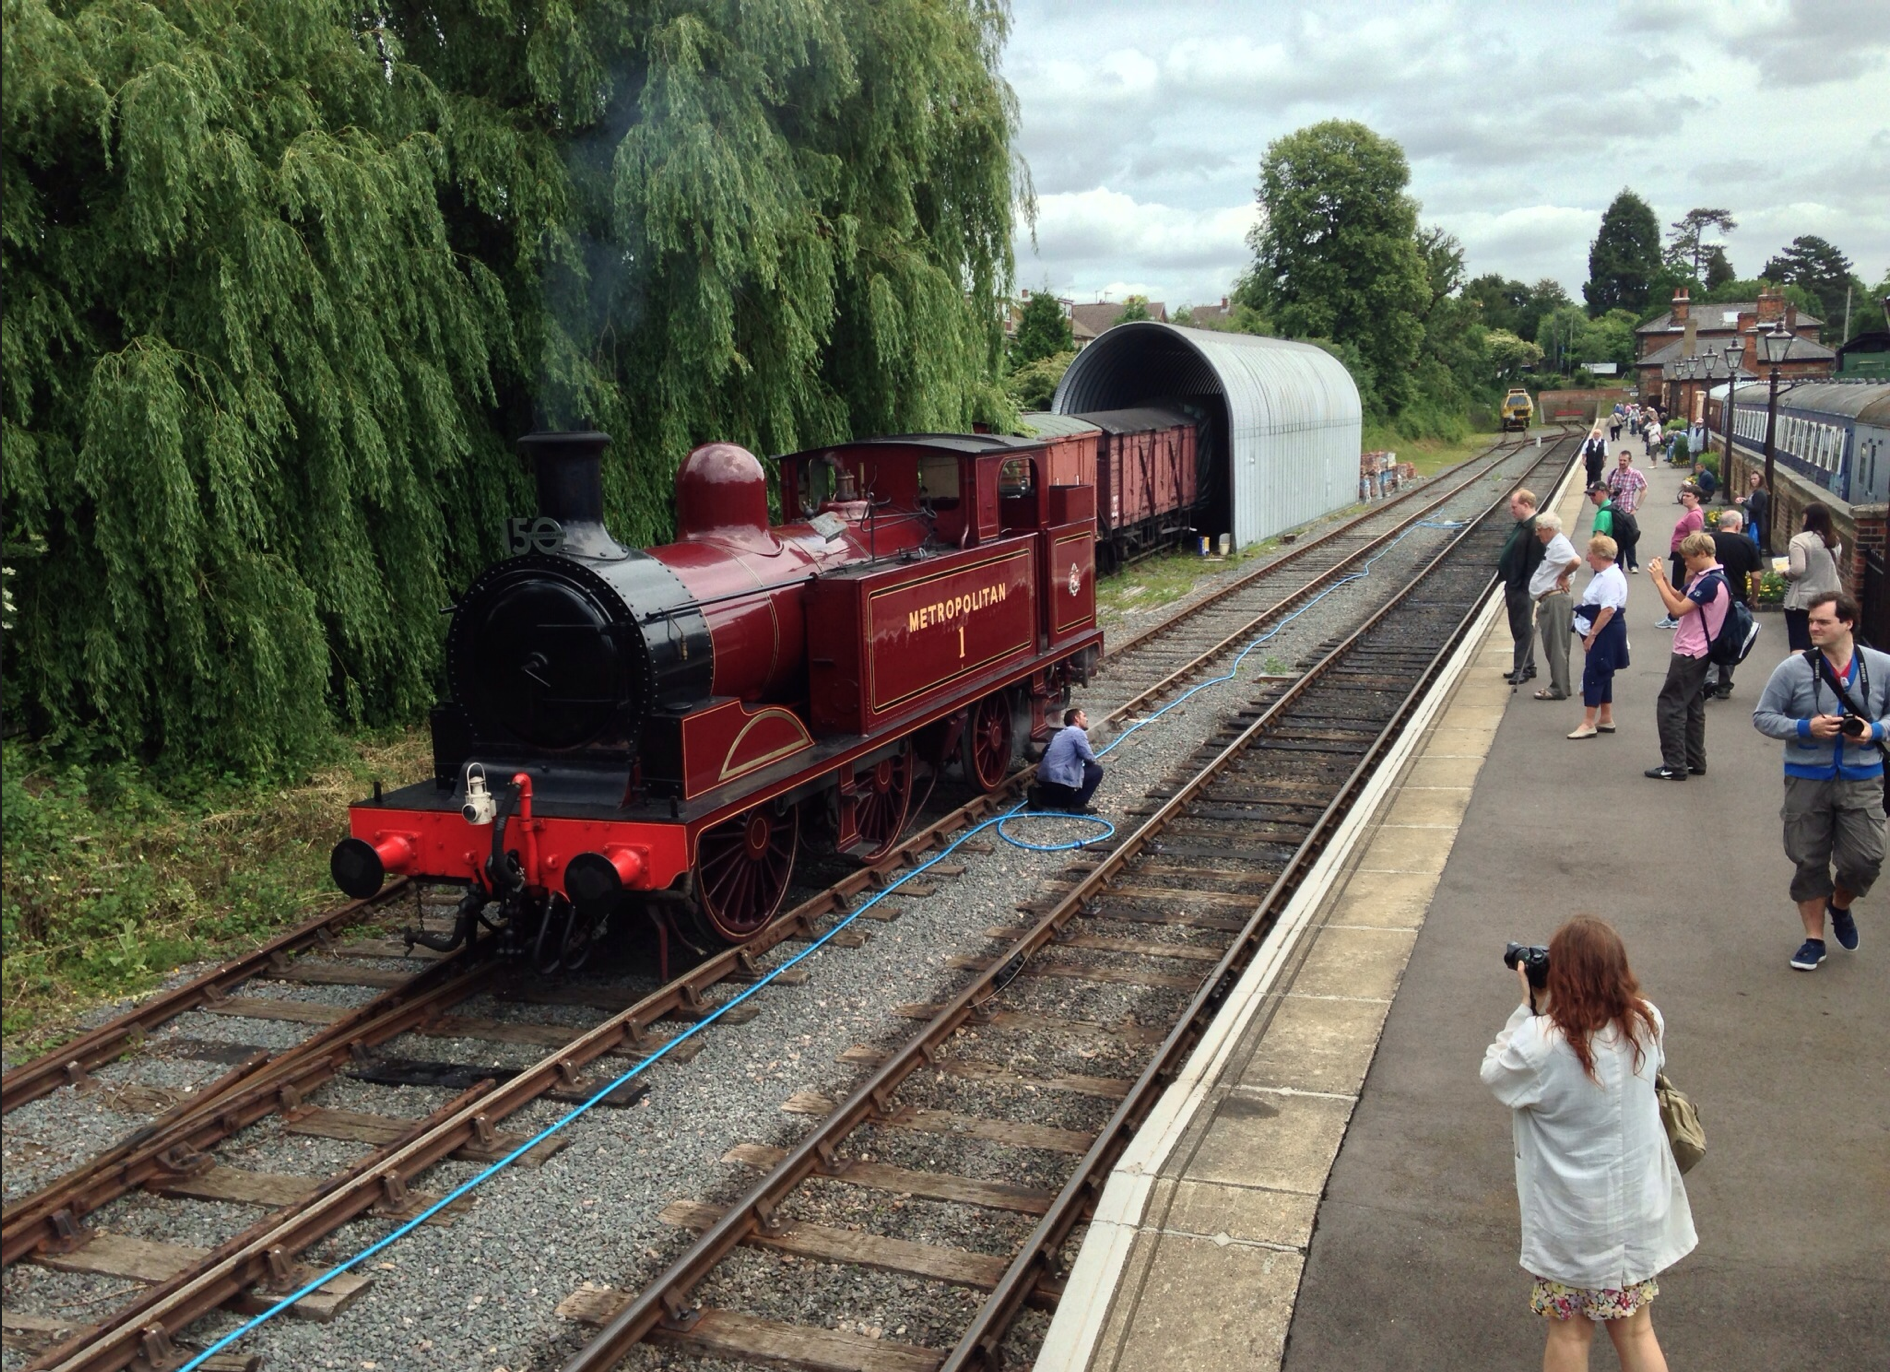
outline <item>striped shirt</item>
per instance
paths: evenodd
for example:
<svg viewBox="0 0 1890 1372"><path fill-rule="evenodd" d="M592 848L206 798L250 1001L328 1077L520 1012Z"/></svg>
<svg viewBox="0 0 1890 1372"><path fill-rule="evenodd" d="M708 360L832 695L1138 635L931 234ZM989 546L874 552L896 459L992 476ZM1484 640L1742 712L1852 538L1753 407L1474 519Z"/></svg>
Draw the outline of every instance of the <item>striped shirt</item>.
<svg viewBox="0 0 1890 1372"><path fill-rule="evenodd" d="M1647 486L1646 477L1631 467L1624 469L1618 467L1605 478L1614 502L1623 512L1631 515L1635 513Z"/></svg>

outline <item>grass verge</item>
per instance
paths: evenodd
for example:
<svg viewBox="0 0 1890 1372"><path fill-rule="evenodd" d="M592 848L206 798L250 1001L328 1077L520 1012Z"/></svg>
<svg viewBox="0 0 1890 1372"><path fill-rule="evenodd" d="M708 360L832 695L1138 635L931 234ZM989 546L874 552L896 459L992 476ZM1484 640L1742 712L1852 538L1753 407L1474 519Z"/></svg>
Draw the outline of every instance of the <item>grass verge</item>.
<svg viewBox="0 0 1890 1372"><path fill-rule="evenodd" d="M1412 463L1419 477L1429 477L1483 452L1503 436L1499 433L1471 433L1459 439L1415 439L1405 438L1389 430L1373 429L1366 431L1363 440L1364 451L1387 450L1395 452L1399 461Z"/></svg>
<svg viewBox="0 0 1890 1372"><path fill-rule="evenodd" d="M28 744L5 744L0 819L0 1032L14 1061L70 1035L76 1016L96 1004L151 989L181 963L236 957L291 924L342 901L327 873L329 851L346 830L346 807L379 777L394 783L428 774L431 753L424 729L351 742L344 754L295 785L211 781L182 794L140 766L124 763L89 768L56 765Z"/></svg>

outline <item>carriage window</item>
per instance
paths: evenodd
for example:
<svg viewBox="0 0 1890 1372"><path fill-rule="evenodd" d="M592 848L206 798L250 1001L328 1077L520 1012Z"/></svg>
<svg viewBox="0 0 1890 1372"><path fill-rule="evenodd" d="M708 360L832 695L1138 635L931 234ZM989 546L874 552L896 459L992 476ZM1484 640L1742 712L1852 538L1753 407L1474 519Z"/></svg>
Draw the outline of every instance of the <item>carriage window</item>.
<svg viewBox="0 0 1890 1372"><path fill-rule="evenodd" d="M1029 459L1019 457L1005 460L1001 467L999 481L999 494L1004 497L1016 497L1030 494L1033 484L1032 464Z"/></svg>
<svg viewBox="0 0 1890 1372"><path fill-rule="evenodd" d="M945 454L929 454L921 457L919 465L919 476L921 491L925 498L935 501L946 500L956 501L960 497L959 462L956 456Z"/></svg>

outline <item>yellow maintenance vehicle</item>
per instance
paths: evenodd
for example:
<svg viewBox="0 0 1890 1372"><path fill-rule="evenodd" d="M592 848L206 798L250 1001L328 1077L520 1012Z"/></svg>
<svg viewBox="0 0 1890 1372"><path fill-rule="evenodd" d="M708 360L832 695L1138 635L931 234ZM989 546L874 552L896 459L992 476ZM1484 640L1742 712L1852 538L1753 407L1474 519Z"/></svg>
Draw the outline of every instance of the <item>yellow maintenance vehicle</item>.
<svg viewBox="0 0 1890 1372"><path fill-rule="evenodd" d="M1534 412L1534 402L1525 387L1513 387L1508 390L1500 408L1503 431L1526 431L1530 426Z"/></svg>

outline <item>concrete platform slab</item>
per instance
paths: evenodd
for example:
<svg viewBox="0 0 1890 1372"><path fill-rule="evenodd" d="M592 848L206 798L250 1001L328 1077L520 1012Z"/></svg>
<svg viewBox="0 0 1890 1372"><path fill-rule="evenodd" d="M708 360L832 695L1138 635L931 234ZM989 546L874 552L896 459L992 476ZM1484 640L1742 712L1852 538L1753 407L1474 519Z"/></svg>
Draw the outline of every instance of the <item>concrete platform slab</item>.
<svg viewBox="0 0 1890 1372"><path fill-rule="evenodd" d="M1376 999L1387 1002L1395 993L1417 932L1412 930L1353 927L1327 927L1320 932L1292 987L1296 995Z"/></svg>
<svg viewBox="0 0 1890 1372"><path fill-rule="evenodd" d="M1364 1080L1389 1004L1382 1000L1313 997L1297 993L1281 997L1266 1034L1238 1078L1243 1086L1269 1086L1354 1095Z"/></svg>
<svg viewBox="0 0 1890 1372"><path fill-rule="evenodd" d="M1187 1162L1189 1179L1319 1195L1354 1104L1349 1097L1289 1094L1249 1088L1222 1097L1204 1138Z"/></svg>
<svg viewBox="0 0 1890 1372"><path fill-rule="evenodd" d="M1141 1285L1142 1297L1115 1367L1161 1367L1177 1372L1223 1372L1227 1368L1277 1365L1288 1327L1291 1292L1299 1284L1301 1254L1163 1234ZM1231 1290L1249 1294L1253 1298L1230 1303L1225 1296Z"/></svg>

